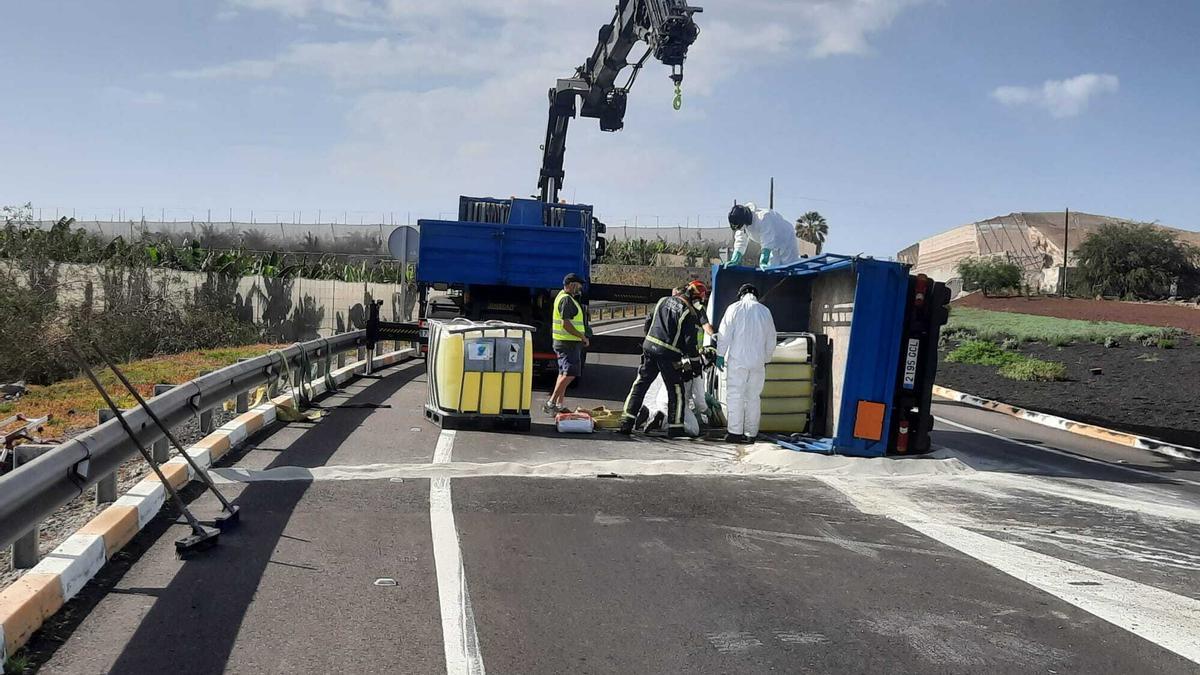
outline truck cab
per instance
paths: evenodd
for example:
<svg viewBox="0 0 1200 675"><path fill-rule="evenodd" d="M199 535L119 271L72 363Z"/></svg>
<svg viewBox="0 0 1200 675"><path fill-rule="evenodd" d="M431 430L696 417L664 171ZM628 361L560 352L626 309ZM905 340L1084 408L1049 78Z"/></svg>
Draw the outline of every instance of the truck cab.
<svg viewBox="0 0 1200 675"><path fill-rule="evenodd" d="M533 326L535 370L554 370L555 364L551 333L552 305L566 275L573 272L585 279L585 286L590 286L592 261L604 252L604 226L594 218L592 206L575 204L549 204L533 199L493 199L462 196L459 202L459 220L419 220L420 248L416 278L420 294L420 315L423 319L462 317L477 321L504 320Z"/></svg>

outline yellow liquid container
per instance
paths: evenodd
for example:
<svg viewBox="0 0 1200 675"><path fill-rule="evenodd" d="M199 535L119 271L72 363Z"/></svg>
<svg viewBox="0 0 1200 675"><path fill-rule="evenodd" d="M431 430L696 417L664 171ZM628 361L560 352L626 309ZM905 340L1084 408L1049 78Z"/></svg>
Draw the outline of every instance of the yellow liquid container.
<svg viewBox="0 0 1200 675"><path fill-rule="evenodd" d="M812 358L813 342L809 336L802 336L782 341L778 346L771 361L766 368L766 381L760 398L761 412L760 431L776 433L800 433L806 431L813 406L813 372Z"/></svg>
<svg viewBox="0 0 1200 675"><path fill-rule="evenodd" d="M532 326L502 322L472 322L461 318L446 322L430 321L428 375L430 397L425 416L446 428L465 428L478 423L500 423L527 429L531 422L533 365Z"/></svg>

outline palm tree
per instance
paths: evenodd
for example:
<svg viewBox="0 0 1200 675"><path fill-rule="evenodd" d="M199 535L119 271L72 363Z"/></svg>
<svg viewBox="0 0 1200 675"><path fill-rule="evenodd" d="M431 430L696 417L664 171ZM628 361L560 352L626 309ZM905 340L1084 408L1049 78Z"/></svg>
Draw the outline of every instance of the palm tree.
<svg viewBox="0 0 1200 675"><path fill-rule="evenodd" d="M796 237L815 245L817 254L820 254L828 234L828 225L826 219L819 212L814 211L806 213L796 221Z"/></svg>

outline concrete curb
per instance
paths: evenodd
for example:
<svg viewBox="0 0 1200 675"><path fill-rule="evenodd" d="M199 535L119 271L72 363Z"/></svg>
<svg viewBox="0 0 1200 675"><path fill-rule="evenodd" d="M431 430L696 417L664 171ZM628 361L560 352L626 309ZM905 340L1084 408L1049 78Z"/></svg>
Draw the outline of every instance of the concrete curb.
<svg viewBox="0 0 1200 675"><path fill-rule="evenodd" d="M1021 408L1000 402L967 394L943 387L934 384L933 395L979 408L997 412L1048 427L1091 438L1158 454L1169 457L1200 462L1200 449L1166 443L1158 440L1080 422L1048 414Z"/></svg>
<svg viewBox="0 0 1200 675"><path fill-rule="evenodd" d="M3 672L3 662L25 644L36 630L84 587L116 553L156 516L165 502L166 489L156 476L152 474L144 478L65 540L36 565L0 593L0 672ZM293 407L293 399L290 392L269 400L228 422L185 450L196 463L206 469L243 443L247 438L276 421L276 406ZM180 456L160 465L165 477L177 490L196 478L189 464ZM335 384L341 384L354 378L366 362L359 361L329 373ZM377 367L389 366L411 357L414 350L406 349L375 357ZM314 394L326 393L325 377L310 382Z"/></svg>

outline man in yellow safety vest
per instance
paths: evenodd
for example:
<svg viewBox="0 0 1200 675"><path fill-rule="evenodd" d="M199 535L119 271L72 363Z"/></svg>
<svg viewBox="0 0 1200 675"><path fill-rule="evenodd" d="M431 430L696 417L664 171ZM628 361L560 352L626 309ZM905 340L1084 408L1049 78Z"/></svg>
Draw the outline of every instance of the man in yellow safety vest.
<svg viewBox="0 0 1200 675"><path fill-rule="evenodd" d="M564 277L563 288L554 301L552 323L553 347L558 361L559 373L554 389L549 399L543 406L543 412L552 415L572 411L564 405L565 393L571 382L582 374L583 349L591 345L585 331L586 319L578 297L582 291L584 282L579 275L572 273Z"/></svg>

